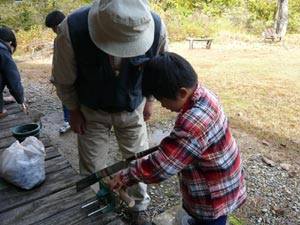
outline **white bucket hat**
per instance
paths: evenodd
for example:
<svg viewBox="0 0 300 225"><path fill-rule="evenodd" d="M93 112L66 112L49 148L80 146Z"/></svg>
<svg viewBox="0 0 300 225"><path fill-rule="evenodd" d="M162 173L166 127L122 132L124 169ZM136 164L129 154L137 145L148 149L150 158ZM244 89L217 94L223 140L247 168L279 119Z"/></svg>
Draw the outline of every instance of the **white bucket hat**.
<svg viewBox="0 0 300 225"><path fill-rule="evenodd" d="M88 17L88 26L90 35L92 40L96 46L108 54L119 57L133 57L145 54L152 44L154 39L154 23L147 0L95 0L92 5Z"/></svg>

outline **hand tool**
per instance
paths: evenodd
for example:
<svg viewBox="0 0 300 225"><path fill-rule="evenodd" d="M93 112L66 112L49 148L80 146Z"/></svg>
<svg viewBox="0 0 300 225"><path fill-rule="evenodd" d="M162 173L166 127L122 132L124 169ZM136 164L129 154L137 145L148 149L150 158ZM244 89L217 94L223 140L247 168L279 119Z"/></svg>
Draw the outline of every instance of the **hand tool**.
<svg viewBox="0 0 300 225"><path fill-rule="evenodd" d="M101 179L109 176L123 169L127 168L131 161L141 158L147 155L152 153L158 149L158 145L154 147L150 148L147 150L137 153L132 156L122 160L114 164L96 172L80 180L76 183L76 190L79 191L83 190L83 189L88 187L95 183L100 181Z"/></svg>

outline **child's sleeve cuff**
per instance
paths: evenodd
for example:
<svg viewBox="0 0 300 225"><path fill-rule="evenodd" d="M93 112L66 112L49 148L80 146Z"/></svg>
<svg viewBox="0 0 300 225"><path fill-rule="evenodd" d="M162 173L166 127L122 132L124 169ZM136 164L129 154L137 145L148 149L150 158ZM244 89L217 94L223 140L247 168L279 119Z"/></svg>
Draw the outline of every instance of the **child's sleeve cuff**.
<svg viewBox="0 0 300 225"><path fill-rule="evenodd" d="M133 178L127 173L122 172L120 176L120 178L122 182L125 186L131 186L137 183L138 182L135 182Z"/></svg>

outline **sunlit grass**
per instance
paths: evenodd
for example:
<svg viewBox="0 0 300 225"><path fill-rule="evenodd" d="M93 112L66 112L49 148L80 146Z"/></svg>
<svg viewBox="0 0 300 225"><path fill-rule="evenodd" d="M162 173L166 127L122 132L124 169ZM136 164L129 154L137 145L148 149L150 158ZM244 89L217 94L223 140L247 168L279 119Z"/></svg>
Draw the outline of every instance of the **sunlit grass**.
<svg viewBox="0 0 300 225"><path fill-rule="evenodd" d="M216 93L219 97L234 129L242 130L259 138L270 140L284 144L290 143L294 145L300 141L300 52L298 47L284 43L259 43L252 46L248 45L233 44L224 46L213 43L212 49L207 50L201 46L201 42L194 50L188 50L188 42L184 43L175 43L171 46L170 51L174 51L180 54L189 60L199 75L199 82ZM164 111L160 114L165 118L168 118L168 111Z"/></svg>

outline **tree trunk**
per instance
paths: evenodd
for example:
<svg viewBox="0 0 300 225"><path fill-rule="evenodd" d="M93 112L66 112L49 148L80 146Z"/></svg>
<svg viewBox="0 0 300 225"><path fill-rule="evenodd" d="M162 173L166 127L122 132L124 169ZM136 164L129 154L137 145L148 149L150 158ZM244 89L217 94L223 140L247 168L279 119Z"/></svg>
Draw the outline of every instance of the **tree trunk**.
<svg viewBox="0 0 300 225"><path fill-rule="evenodd" d="M278 32L278 36L282 38L286 35L286 33L288 22L288 0L281 0L281 7L280 22Z"/></svg>
<svg viewBox="0 0 300 225"><path fill-rule="evenodd" d="M274 26L273 27L276 33L277 33L278 29L277 31L278 26L278 22L279 14L281 6L281 0L278 0L277 3L277 7L274 19Z"/></svg>

